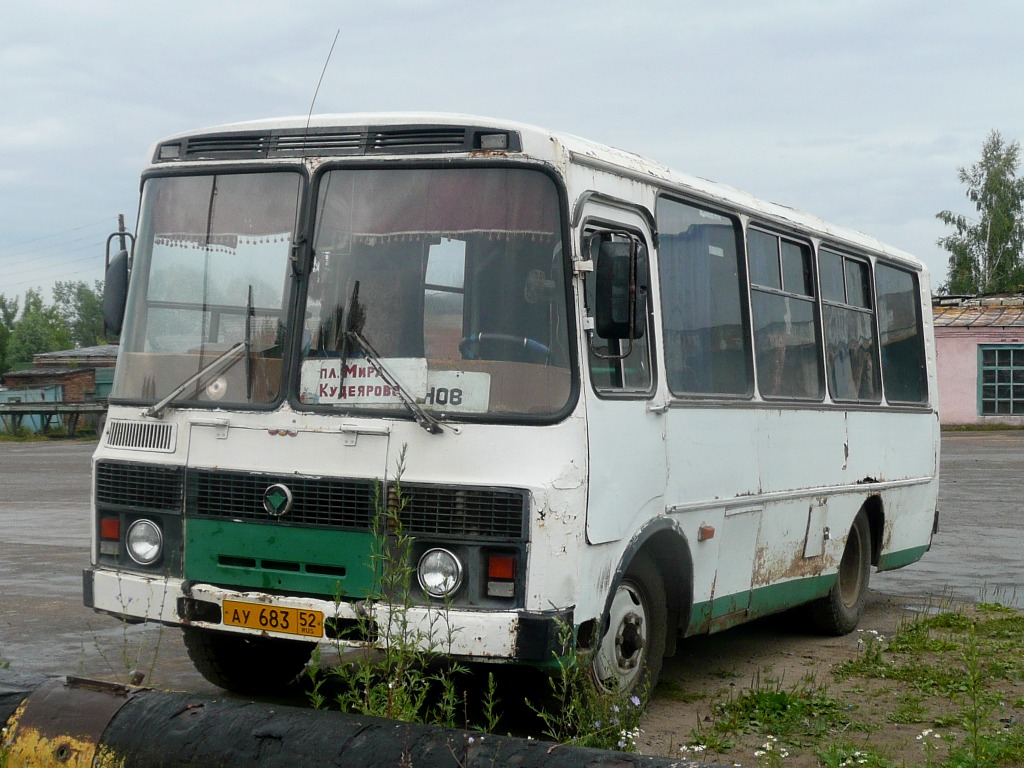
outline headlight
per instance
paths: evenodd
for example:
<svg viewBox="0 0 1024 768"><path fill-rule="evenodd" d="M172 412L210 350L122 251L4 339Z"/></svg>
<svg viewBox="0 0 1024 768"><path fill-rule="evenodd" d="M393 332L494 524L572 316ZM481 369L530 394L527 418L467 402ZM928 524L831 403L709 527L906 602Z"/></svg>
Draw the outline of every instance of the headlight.
<svg viewBox="0 0 1024 768"><path fill-rule="evenodd" d="M454 554L445 549L435 548L424 553L420 559L417 568L417 575L420 586L429 596L436 598L443 598L455 593L461 585L463 569L460 561Z"/></svg>
<svg viewBox="0 0 1024 768"><path fill-rule="evenodd" d="M147 519L140 519L131 524L126 535L126 542L128 553L132 560L141 565L146 566L151 565L159 559L162 553L163 541L162 532L157 524Z"/></svg>

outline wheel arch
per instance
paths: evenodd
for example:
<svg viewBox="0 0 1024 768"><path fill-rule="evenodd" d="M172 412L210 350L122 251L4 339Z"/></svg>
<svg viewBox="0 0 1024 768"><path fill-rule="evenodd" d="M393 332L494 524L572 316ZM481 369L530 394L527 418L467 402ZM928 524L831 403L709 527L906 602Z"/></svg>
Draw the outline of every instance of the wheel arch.
<svg viewBox="0 0 1024 768"><path fill-rule="evenodd" d="M679 629L688 625L693 602L693 564L687 537L676 522L669 518L657 518L640 530L630 541L625 548L615 572L609 592L605 599L602 621L608 616L614 594L631 565L637 558L646 557L652 561L662 579L665 593L668 620L666 626L666 655L673 655Z"/></svg>
<svg viewBox="0 0 1024 768"><path fill-rule="evenodd" d="M879 495L868 496L861 508L867 516L870 533L871 557L871 564L877 567L879 563L883 545L885 522L885 516L883 502Z"/></svg>

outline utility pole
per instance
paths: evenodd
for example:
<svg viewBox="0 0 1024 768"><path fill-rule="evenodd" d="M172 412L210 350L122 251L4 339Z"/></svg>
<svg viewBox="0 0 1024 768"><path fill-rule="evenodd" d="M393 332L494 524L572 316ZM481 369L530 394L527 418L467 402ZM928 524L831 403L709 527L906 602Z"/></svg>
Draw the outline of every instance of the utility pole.
<svg viewBox="0 0 1024 768"><path fill-rule="evenodd" d="M118 215L118 224L119 240L120 250L126 250L126 241L125 234L126 232L124 215L123 213Z"/></svg>
<svg viewBox="0 0 1024 768"><path fill-rule="evenodd" d="M105 274L111 259L110 246L112 241L116 236L119 241L119 251L123 251L127 252L127 237L130 236L125 227L124 213L117 215L118 227L117 231L107 237L104 270Z"/></svg>

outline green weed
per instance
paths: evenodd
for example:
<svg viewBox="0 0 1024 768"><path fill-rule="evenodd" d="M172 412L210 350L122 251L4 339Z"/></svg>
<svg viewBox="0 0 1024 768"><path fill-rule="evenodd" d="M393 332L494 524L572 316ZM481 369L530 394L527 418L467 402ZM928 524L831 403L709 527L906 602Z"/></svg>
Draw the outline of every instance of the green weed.
<svg viewBox="0 0 1024 768"><path fill-rule="evenodd" d="M572 650L574 646L573 627L561 622L559 629L559 647L568 650L556 657L557 671L549 679L549 700L546 704L527 701L527 705L540 719L543 724L545 736L557 742L589 747L631 752L635 751L640 732L639 725L645 706L644 700L637 694L628 695L600 690L593 679L590 664L593 652L577 652Z"/></svg>
<svg viewBox="0 0 1024 768"><path fill-rule="evenodd" d="M447 727L461 726L466 709L465 692L457 683L458 678L467 674L466 668L450 660L449 655L457 630L448 619L451 605L447 603L430 611L430 620L425 628L414 623L410 612L415 603L412 586L416 581L411 557L413 540L403 529L401 520L408 501L400 486L405 464L404 447L399 458L395 479L386 491L378 484L375 494L372 546L370 563L374 576L372 592L357 606L357 636L366 638L367 653L359 653L354 661L345 661L346 649L339 641L338 651L343 661L322 675L319 670L320 655L310 668L311 688L307 695L313 707L322 708L328 705L327 687L337 689L332 702L342 711L403 721L431 723ZM486 719L497 722L497 703L489 700L485 702ZM335 595L336 605L341 606L341 593Z"/></svg>
<svg viewBox="0 0 1024 768"><path fill-rule="evenodd" d="M784 688L779 680L762 681L759 673L748 690L713 707L714 730L722 734L756 733L773 735L784 738L788 743L805 743L837 728L848 728L851 724L848 707L825 693L824 688L803 683L791 689Z"/></svg>
<svg viewBox="0 0 1024 768"><path fill-rule="evenodd" d="M501 717L500 699L495 675L489 674L478 705L474 705L475 718L470 717L467 690L471 680L469 669L451 660L450 653L458 631L449 618L451 605L447 602L431 610L427 627L413 622L410 609L424 604L411 585L417 584L412 558L413 539L404 532L401 520L408 501L401 488L406 453L403 447L392 484L385 490L379 487L376 492L371 559L375 582L371 594L358 603L356 637L368 638L364 652L353 656L339 639L337 650L343 662L323 671L321 654L317 651L309 668L308 702L315 708L335 707L343 711L405 721L497 731ZM639 695L615 695L598 690L590 676L590 657L574 651L574 627L561 625L555 673L549 677L549 705L526 703L540 720L546 736L558 742L623 751L634 751L640 734L639 723L645 704ZM344 597L340 592L334 596L338 614Z"/></svg>
<svg viewBox="0 0 1024 768"><path fill-rule="evenodd" d="M847 743L831 744L815 753L823 768L898 768L897 764L887 758L864 746L854 746Z"/></svg>
<svg viewBox="0 0 1024 768"><path fill-rule="evenodd" d="M895 723L928 722L945 730L941 735L928 727L918 736L926 766L938 768L989 768L995 766L1018 766L1024 764L1024 729L1006 715L1006 698L1014 708L1024 704L1024 697L1007 697L1022 680L1024 648L1024 614L994 603L984 603L974 611L948 610L934 615L922 616L901 626L895 637L881 647L867 646L858 658L839 665L835 671L837 678L858 677L895 680L906 684L896 707L886 718Z"/></svg>
<svg viewBox="0 0 1024 768"><path fill-rule="evenodd" d="M897 724L915 724L929 721L929 712L923 701L922 695L913 691L899 696L897 707L886 717L889 722Z"/></svg>

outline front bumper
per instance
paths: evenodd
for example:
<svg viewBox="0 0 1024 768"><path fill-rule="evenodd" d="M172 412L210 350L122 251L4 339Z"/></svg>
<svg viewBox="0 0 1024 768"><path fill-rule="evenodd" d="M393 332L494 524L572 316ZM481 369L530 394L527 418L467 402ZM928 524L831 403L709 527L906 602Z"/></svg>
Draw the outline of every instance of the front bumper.
<svg viewBox="0 0 1024 768"><path fill-rule="evenodd" d="M259 605L322 612L327 628L358 624L360 620L358 609L365 604L233 590L206 584L188 583L181 579L151 576L92 566L83 572L83 593L85 606L129 621L155 621L170 625L190 625L221 631L293 639L305 639L333 645L365 646L365 641L330 631L318 638L301 637L272 631L226 626L220 619L224 599L255 603ZM567 651L563 644L573 624L572 609L535 612L520 610L511 611L473 610L414 605L400 610L383 602L369 605L367 618L378 628L391 627L391 631L377 631L378 644L399 626L422 647L465 659L548 662Z"/></svg>

